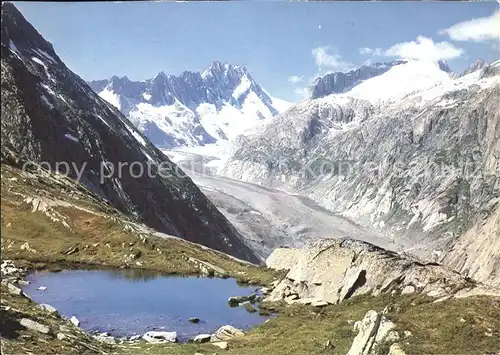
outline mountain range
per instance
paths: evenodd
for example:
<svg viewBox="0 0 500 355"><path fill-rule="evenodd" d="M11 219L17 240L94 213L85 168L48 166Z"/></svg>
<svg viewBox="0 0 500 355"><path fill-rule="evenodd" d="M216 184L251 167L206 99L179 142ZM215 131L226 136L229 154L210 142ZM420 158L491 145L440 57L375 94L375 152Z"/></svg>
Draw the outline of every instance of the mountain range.
<svg viewBox="0 0 500 355"><path fill-rule="evenodd" d="M245 67L214 61L204 73L185 71L178 76L159 73L154 78L143 81L131 81L126 76L122 77L113 76L108 80L89 81L89 86L103 98L117 108L130 119L133 124L140 130L156 145L163 148L172 148L182 146L201 146L227 140L286 109L290 105L288 102L271 97L252 77Z"/></svg>
<svg viewBox="0 0 500 355"><path fill-rule="evenodd" d="M392 65L390 69L345 90L333 84L325 93L339 88L340 93L305 100L295 105L254 134L240 137L234 142L233 153L218 173L229 177L305 195L328 209L392 238L405 247L403 251L427 260L442 262L477 280L500 285L498 270L500 259L500 158L500 60L488 65L477 61L461 75L454 75L444 63L420 60L409 60ZM311 91L318 93L325 88L324 83L335 83L333 74L326 80L317 80L321 90Z"/></svg>

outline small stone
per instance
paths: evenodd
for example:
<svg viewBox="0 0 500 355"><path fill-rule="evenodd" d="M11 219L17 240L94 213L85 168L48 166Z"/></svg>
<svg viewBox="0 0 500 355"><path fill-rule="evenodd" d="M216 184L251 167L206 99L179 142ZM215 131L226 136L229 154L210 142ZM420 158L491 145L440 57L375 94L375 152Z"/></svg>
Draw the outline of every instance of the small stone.
<svg viewBox="0 0 500 355"><path fill-rule="evenodd" d="M447 295L446 291L445 291L441 288L437 288L439 289L432 290L426 294L428 295L428 296L436 298L441 298Z"/></svg>
<svg viewBox="0 0 500 355"><path fill-rule="evenodd" d="M70 319L70 321L75 327L79 327L80 323L80 321L74 316L73 315Z"/></svg>
<svg viewBox="0 0 500 355"><path fill-rule="evenodd" d="M47 326L32 320L26 318L22 318L20 322L21 325L28 329L36 331L44 334L48 334L50 330L51 329Z"/></svg>
<svg viewBox="0 0 500 355"><path fill-rule="evenodd" d="M396 331L390 331L387 335L385 339L384 340L390 343L398 341L400 338L399 333Z"/></svg>
<svg viewBox="0 0 500 355"><path fill-rule="evenodd" d="M148 342L151 343L159 343L172 342L176 342L177 340L177 333L175 332L168 332L154 331L150 331L146 333L145 333L142 338Z"/></svg>
<svg viewBox="0 0 500 355"><path fill-rule="evenodd" d="M287 296L286 296L285 300L287 303L290 302L294 301L300 298L299 297L297 294L291 294Z"/></svg>
<svg viewBox="0 0 500 355"><path fill-rule="evenodd" d="M99 335L95 337L96 340L103 343L110 344L116 344L116 339L114 337L110 336Z"/></svg>
<svg viewBox="0 0 500 355"><path fill-rule="evenodd" d="M408 286L405 286L401 292L401 294L405 295L406 294L411 294L415 292L415 287L411 285L406 285Z"/></svg>
<svg viewBox="0 0 500 355"><path fill-rule="evenodd" d="M211 334L200 334L194 337L193 342L198 343L204 343L209 342L211 338Z"/></svg>
<svg viewBox="0 0 500 355"><path fill-rule="evenodd" d="M62 333L57 333L56 337L57 339L62 341L63 340L67 339L69 337L66 334Z"/></svg>
<svg viewBox="0 0 500 355"><path fill-rule="evenodd" d="M14 285L9 283L7 286L10 293L17 296L23 296L24 294L22 290L18 287Z"/></svg>
<svg viewBox="0 0 500 355"><path fill-rule="evenodd" d="M47 287L45 286L39 286L37 289L37 290L42 291L48 290L47 289Z"/></svg>
<svg viewBox="0 0 500 355"><path fill-rule="evenodd" d="M254 313L258 311L249 303L246 303L244 306L245 310L250 313Z"/></svg>
<svg viewBox="0 0 500 355"><path fill-rule="evenodd" d="M236 307L241 303L247 300L240 297L231 297L228 299L228 303L230 307Z"/></svg>
<svg viewBox="0 0 500 355"><path fill-rule="evenodd" d="M194 323L195 323L195 324L200 322L200 319L197 317L191 317L190 319L189 317L189 322Z"/></svg>
<svg viewBox="0 0 500 355"><path fill-rule="evenodd" d="M270 294L272 290L272 289L267 287L263 287L262 286L261 291L264 295Z"/></svg>
<svg viewBox="0 0 500 355"><path fill-rule="evenodd" d="M412 332L408 330L406 330L403 332L403 336L406 338L410 337L412 336Z"/></svg>
<svg viewBox="0 0 500 355"><path fill-rule="evenodd" d="M324 347L326 348L324 349L330 349L334 347L331 341L332 340L327 340Z"/></svg>
<svg viewBox="0 0 500 355"><path fill-rule="evenodd" d="M50 305L46 304L40 304L39 307L51 314L57 314L58 312L56 308Z"/></svg>
<svg viewBox="0 0 500 355"><path fill-rule="evenodd" d="M69 255L71 255L79 251L79 249L77 245L75 245L71 247L64 252L64 254Z"/></svg>
<svg viewBox="0 0 500 355"><path fill-rule="evenodd" d="M323 300L316 300L311 302L311 306L316 307L324 307L328 305L329 303Z"/></svg>
<svg viewBox="0 0 500 355"><path fill-rule="evenodd" d="M406 354L403 350L398 343L395 343L390 346L388 355L406 355Z"/></svg>
<svg viewBox="0 0 500 355"><path fill-rule="evenodd" d="M226 341L223 341L219 342L212 342L211 344L223 350L227 350L228 348L228 343Z"/></svg>

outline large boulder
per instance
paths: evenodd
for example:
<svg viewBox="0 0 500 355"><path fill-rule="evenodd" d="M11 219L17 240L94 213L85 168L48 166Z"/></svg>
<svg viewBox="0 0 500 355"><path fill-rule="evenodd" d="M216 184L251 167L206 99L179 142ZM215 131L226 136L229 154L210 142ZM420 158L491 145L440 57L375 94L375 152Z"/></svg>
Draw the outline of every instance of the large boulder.
<svg viewBox="0 0 500 355"><path fill-rule="evenodd" d="M425 264L370 244L350 239L325 239L316 242L304 249L287 248L277 249L270 255L266 262L269 267L278 269L289 268L287 275L266 298L270 301L289 300L290 295L297 295L299 299L313 299L335 304L359 294L370 294L377 295L384 292L398 292L411 290L441 297L454 292L467 284L466 279L455 272L437 264Z"/></svg>
<svg viewBox="0 0 500 355"><path fill-rule="evenodd" d="M47 326L27 318L22 318L20 322L21 325L26 328L30 330L33 330L44 334L48 334L50 332L50 328Z"/></svg>
<svg viewBox="0 0 500 355"><path fill-rule="evenodd" d="M347 354L348 355L367 355L375 353L375 349L383 342L387 340L388 337L394 337L394 334L390 334L391 330L395 327L395 324L376 311L370 310L366 314L363 320L355 323L354 328L358 333L353 342Z"/></svg>
<svg viewBox="0 0 500 355"><path fill-rule="evenodd" d="M211 340L213 342L226 341L235 338L244 336L244 332L240 329L234 327L230 325L225 325L221 327L212 335Z"/></svg>
<svg viewBox="0 0 500 355"><path fill-rule="evenodd" d="M142 338L146 341L150 343L157 343L176 342L177 340L177 334L178 333L174 332L150 331L146 333L145 333Z"/></svg>

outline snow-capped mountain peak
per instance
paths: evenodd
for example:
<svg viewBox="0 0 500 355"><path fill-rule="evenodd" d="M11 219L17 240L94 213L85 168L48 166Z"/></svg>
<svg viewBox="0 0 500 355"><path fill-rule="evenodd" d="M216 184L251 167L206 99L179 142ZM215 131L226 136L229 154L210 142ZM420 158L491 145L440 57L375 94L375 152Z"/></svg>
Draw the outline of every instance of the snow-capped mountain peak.
<svg viewBox="0 0 500 355"><path fill-rule="evenodd" d="M272 117L290 106L288 102L271 97L252 77L246 67L214 61L203 73L189 71L185 71L178 75L168 75L162 71L151 79L143 81L131 81L126 77L113 76L108 80L89 81L90 86L103 98L121 110L138 127L158 145L163 147L190 146L198 146L232 138L261 121Z"/></svg>
<svg viewBox="0 0 500 355"><path fill-rule="evenodd" d="M407 62L403 60L396 60L389 62L380 62L364 65L348 72L337 72L326 74L325 76L316 78L312 84L308 89L310 99L313 99L327 96L331 94L342 93L350 90L364 81L385 73L393 67Z"/></svg>

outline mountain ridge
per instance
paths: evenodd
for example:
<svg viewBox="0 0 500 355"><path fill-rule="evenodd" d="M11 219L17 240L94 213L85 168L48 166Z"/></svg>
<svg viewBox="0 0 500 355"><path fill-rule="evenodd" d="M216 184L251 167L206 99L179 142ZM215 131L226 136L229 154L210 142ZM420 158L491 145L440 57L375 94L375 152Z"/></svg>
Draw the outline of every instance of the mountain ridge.
<svg viewBox="0 0 500 355"><path fill-rule="evenodd" d="M204 72L185 71L178 75L168 75L161 71L152 78L141 81L131 81L125 76L121 77L113 76L109 79L89 81L89 85L103 98L119 109L158 146L168 148L183 146L201 146L227 140L242 132L244 128L238 126L244 121L244 127L254 126L259 122L276 115L287 106L287 102L272 97L253 79L246 67L214 61Z"/></svg>
<svg viewBox="0 0 500 355"><path fill-rule="evenodd" d="M499 286L499 276L496 271L499 255L491 246L499 244L500 211L498 207L500 161L500 120L498 103L500 95L500 66L497 62L456 79L441 69L437 62L414 62L395 66L385 73L365 81L348 92L305 101L293 106L267 126L247 137L240 137L235 143L233 153L219 172L230 177L306 195L321 205L362 225L386 233L404 246L404 251L417 255L425 260L442 261L470 277ZM475 169L473 174L467 173L472 164Z"/></svg>

